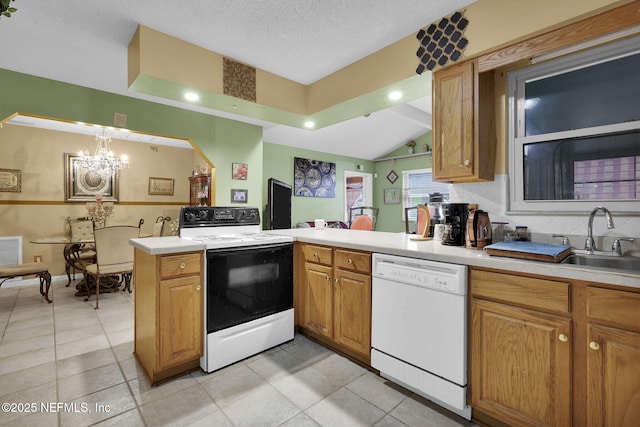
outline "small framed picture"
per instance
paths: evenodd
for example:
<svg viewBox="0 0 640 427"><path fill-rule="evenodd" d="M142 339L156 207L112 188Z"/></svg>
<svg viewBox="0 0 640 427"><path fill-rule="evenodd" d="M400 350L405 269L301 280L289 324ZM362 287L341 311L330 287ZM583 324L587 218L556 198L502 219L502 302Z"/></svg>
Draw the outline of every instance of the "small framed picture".
<svg viewBox="0 0 640 427"><path fill-rule="evenodd" d="M394 184L398 178L398 175L392 170L386 177L388 181L392 184Z"/></svg>
<svg viewBox="0 0 640 427"><path fill-rule="evenodd" d="M231 192L231 202L234 203L247 203L248 195L248 190L244 189L232 189Z"/></svg>
<svg viewBox="0 0 640 427"><path fill-rule="evenodd" d="M174 192L174 179L169 178L149 177L148 190L148 195L164 195L173 196Z"/></svg>
<svg viewBox="0 0 640 427"><path fill-rule="evenodd" d="M0 191L5 192L21 192L22 182L21 174L21 170L15 169L0 169Z"/></svg>
<svg viewBox="0 0 640 427"><path fill-rule="evenodd" d="M400 189L398 188L387 188L389 189L384 189L384 204L389 205L395 204L399 204L400 202Z"/></svg>
<svg viewBox="0 0 640 427"><path fill-rule="evenodd" d="M235 180L247 180L248 168L247 164L241 163L232 163L232 179Z"/></svg>

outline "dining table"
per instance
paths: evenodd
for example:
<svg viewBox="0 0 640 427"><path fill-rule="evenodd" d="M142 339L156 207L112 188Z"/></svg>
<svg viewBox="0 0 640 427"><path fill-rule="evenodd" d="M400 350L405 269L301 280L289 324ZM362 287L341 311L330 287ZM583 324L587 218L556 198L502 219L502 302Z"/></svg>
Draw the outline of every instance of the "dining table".
<svg viewBox="0 0 640 427"><path fill-rule="evenodd" d="M30 243L37 244L64 245L63 252L63 256L67 266L70 266L76 270L82 272L83 276L82 280L76 284L76 291L75 296L82 297L86 297L90 294L95 293L95 279L91 276L84 274L86 271L86 263L82 261L79 254L83 246L95 243L93 239L72 240L69 236L53 236L51 237L44 237L30 240ZM117 291L118 287L108 286L101 286L100 293ZM67 288L71 283L71 278L69 275L69 283L66 284Z"/></svg>

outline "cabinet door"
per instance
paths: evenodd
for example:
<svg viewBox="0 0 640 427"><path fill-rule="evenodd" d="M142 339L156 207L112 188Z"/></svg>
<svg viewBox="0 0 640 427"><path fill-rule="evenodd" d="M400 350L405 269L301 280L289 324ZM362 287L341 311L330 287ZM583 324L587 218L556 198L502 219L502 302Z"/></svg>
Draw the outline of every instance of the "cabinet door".
<svg viewBox="0 0 640 427"><path fill-rule="evenodd" d="M159 360L160 370L199 358L202 354L202 342L203 338L202 321L202 288L200 275L195 275L160 281L159 324Z"/></svg>
<svg viewBox="0 0 640 427"><path fill-rule="evenodd" d="M433 170L434 180L448 181L468 177L473 177L474 171L474 65L471 60L434 73L433 88L434 92L433 103Z"/></svg>
<svg viewBox="0 0 640 427"><path fill-rule="evenodd" d="M571 320L501 304L475 299L471 301L470 362L470 403L473 407L510 425L529 426L571 426L571 341Z"/></svg>
<svg viewBox="0 0 640 427"><path fill-rule="evenodd" d="M589 346L587 350L588 418L589 426L638 426L640 422L640 334L611 328L589 326Z"/></svg>
<svg viewBox="0 0 640 427"><path fill-rule="evenodd" d="M347 271L336 270L336 283L334 297L334 325L335 329L334 338L336 342L352 350L369 358L371 346L371 276Z"/></svg>
<svg viewBox="0 0 640 427"><path fill-rule="evenodd" d="M304 327L317 333L325 336L331 338L333 337L333 289L332 268L327 266L323 266L312 263L305 263L305 267L307 286L305 298L304 321Z"/></svg>

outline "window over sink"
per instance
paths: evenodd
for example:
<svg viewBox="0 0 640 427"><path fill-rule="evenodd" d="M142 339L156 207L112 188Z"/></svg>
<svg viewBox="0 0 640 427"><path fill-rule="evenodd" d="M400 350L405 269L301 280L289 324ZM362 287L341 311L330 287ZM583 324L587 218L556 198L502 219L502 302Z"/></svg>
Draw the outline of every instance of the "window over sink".
<svg viewBox="0 0 640 427"><path fill-rule="evenodd" d="M640 212L640 35L624 40L518 70L508 74L507 83L508 103L508 123L510 190L510 210L517 212L586 212L597 203L606 203L608 208L620 212Z"/></svg>

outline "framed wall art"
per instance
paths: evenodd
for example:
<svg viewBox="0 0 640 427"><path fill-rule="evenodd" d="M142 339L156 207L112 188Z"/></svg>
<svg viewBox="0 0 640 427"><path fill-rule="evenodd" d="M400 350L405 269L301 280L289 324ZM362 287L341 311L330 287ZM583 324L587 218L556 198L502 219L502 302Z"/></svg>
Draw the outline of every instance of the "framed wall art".
<svg viewBox="0 0 640 427"><path fill-rule="evenodd" d="M398 176L393 170L391 171L390 171L386 178L392 184L394 184L398 178Z"/></svg>
<svg viewBox="0 0 640 427"><path fill-rule="evenodd" d="M335 198L336 168L335 163L299 158L294 158L294 196L310 197Z"/></svg>
<svg viewBox="0 0 640 427"><path fill-rule="evenodd" d="M0 169L0 191L5 192L21 192L22 182L21 174L21 170L15 169Z"/></svg>
<svg viewBox="0 0 640 427"><path fill-rule="evenodd" d="M174 179L168 178L153 177L149 177L148 192L149 195L163 195L174 196Z"/></svg>
<svg viewBox="0 0 640 427"><path fill-rule="evenodd" d="M388 205L395 204L399 204L400 202L400 189L398 188L387 188L389 189L384 189L384 204Z"/></svg>
<svg viewBox="0 0 640 427"><path fill-rule="evenodd" d="M82 165L78 154L66 153L64 155L65 173L64 177L65 195L65 202L79 202L94 201L96 196L101 194L104 201L118 201L118 171L108 174L102 174L95 170Z"/></svg>
<svg viewBox="0 0 640 427"><path fill-rule="evenodd" d="M232 189L231 192L231 202L234 203L247 203L248 197L248 190L246 189Z"/></svg>
<svg viewBox="0 0 640 427"><path fill-rule="evenodd" d="M232 163L232 179L235 180L247 180L248 171L248 167L247 164L239 163Z"/></svg>

